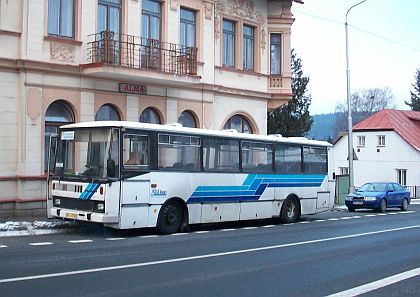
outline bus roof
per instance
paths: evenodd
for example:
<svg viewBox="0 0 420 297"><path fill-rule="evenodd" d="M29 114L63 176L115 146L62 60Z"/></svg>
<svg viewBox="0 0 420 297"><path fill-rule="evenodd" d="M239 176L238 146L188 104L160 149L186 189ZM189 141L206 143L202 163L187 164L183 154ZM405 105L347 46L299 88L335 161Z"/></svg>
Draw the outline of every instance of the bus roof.
<svg viewBox="0 0 420 297"><path fill-rule="evenodd" d="M135 122L123 121L93 121L89 122L83 122L64 125L59 128L64 129L93 128L105 127L109 128L113 127L117 128L136 129L140 129L152 131L185 133L193 135L204 135L224 137L246 139L256 141L266 141L290 143L332 147L332 144L325 141L310 140L303 137L283 137L279 134L271 135L264 135L240 133L235 130L223 130L221 131L217 130L194 128L183 127L179 124L170 124L164 125Z"/></svg>

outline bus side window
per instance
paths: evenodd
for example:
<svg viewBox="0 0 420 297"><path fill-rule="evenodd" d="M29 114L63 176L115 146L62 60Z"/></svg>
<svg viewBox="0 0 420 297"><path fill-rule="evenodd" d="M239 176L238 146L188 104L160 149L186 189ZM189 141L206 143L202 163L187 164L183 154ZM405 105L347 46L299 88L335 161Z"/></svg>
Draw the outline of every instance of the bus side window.
<svg viewBox="0 0 420 297"><path fill-rule="evenodd" d="M124 166L130 167L131 166L149 166L149 140L148 136L143 135L139 135L125 134L124 137L123 150L123 154Z"/></svg>
<svg viewBox="0 0 420 297"><path fill-rule="evenodd" d="M275 152L275 169L277 173L302 173L302 152L300 146L285 144L277 144Z"/></svg>

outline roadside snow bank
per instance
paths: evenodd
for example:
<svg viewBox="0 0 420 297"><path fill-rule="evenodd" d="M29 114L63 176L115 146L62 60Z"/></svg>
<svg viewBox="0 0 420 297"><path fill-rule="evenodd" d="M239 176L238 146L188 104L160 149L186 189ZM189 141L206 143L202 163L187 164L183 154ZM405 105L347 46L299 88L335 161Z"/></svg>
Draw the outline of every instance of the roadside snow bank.
<svg viewBox="0 0 420 297"><path fill-rule="evenodd" d="M34 222L26 221L7 221L0 224L0 237L8 236L31 235L40 234L53 233L64 232L75 227L77 223L65 221L32 221Z"/></svg>

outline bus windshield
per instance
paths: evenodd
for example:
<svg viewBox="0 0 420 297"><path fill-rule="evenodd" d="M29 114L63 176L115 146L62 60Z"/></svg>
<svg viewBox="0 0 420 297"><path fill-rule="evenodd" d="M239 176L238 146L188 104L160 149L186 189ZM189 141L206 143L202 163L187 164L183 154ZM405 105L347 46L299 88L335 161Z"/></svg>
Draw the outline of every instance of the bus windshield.
<svg viewBox="0 0 420 297"><path fill-rule="evenodd" d="M67 178L107 179L118 177L119 172L118 168L119 152L119 130L114 128L91 128L89 129L84 129L62 130L60 134L56 159L54 170L54 175Z"/></svg>

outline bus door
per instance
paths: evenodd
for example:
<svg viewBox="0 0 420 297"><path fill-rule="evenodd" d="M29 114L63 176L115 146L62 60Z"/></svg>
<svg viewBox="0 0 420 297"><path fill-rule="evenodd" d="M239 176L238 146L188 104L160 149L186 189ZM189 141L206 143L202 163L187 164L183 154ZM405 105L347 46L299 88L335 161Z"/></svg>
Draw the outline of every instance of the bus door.
<svg viewBox="0 0 420 297"><path fill-rule="evenodd" d="M150 161L150 136L146 133L136 132L134 133L126 132L123 137L122 159L123 161L123 171L121 205L121 228L133 228L132 224L136 223L136 226L146 226L148 218L148 209L150 198L150 175L149 171Z"/></svg>
<svg viewBox="0 0 420 297"><path fill-rule="evenodd" d="M53 217L50 212L50 210L53 206L53 202L50 190L50 178L51 172L54 167L55 158L56 154L57 142L57 137L59 137L55 134L56 135L50 135L49 142L49 149L47 153L48 154L47 159L48 157L47 166L47 171L46 190L47 212L47 217L49 218L53 218Z"/></svg>

